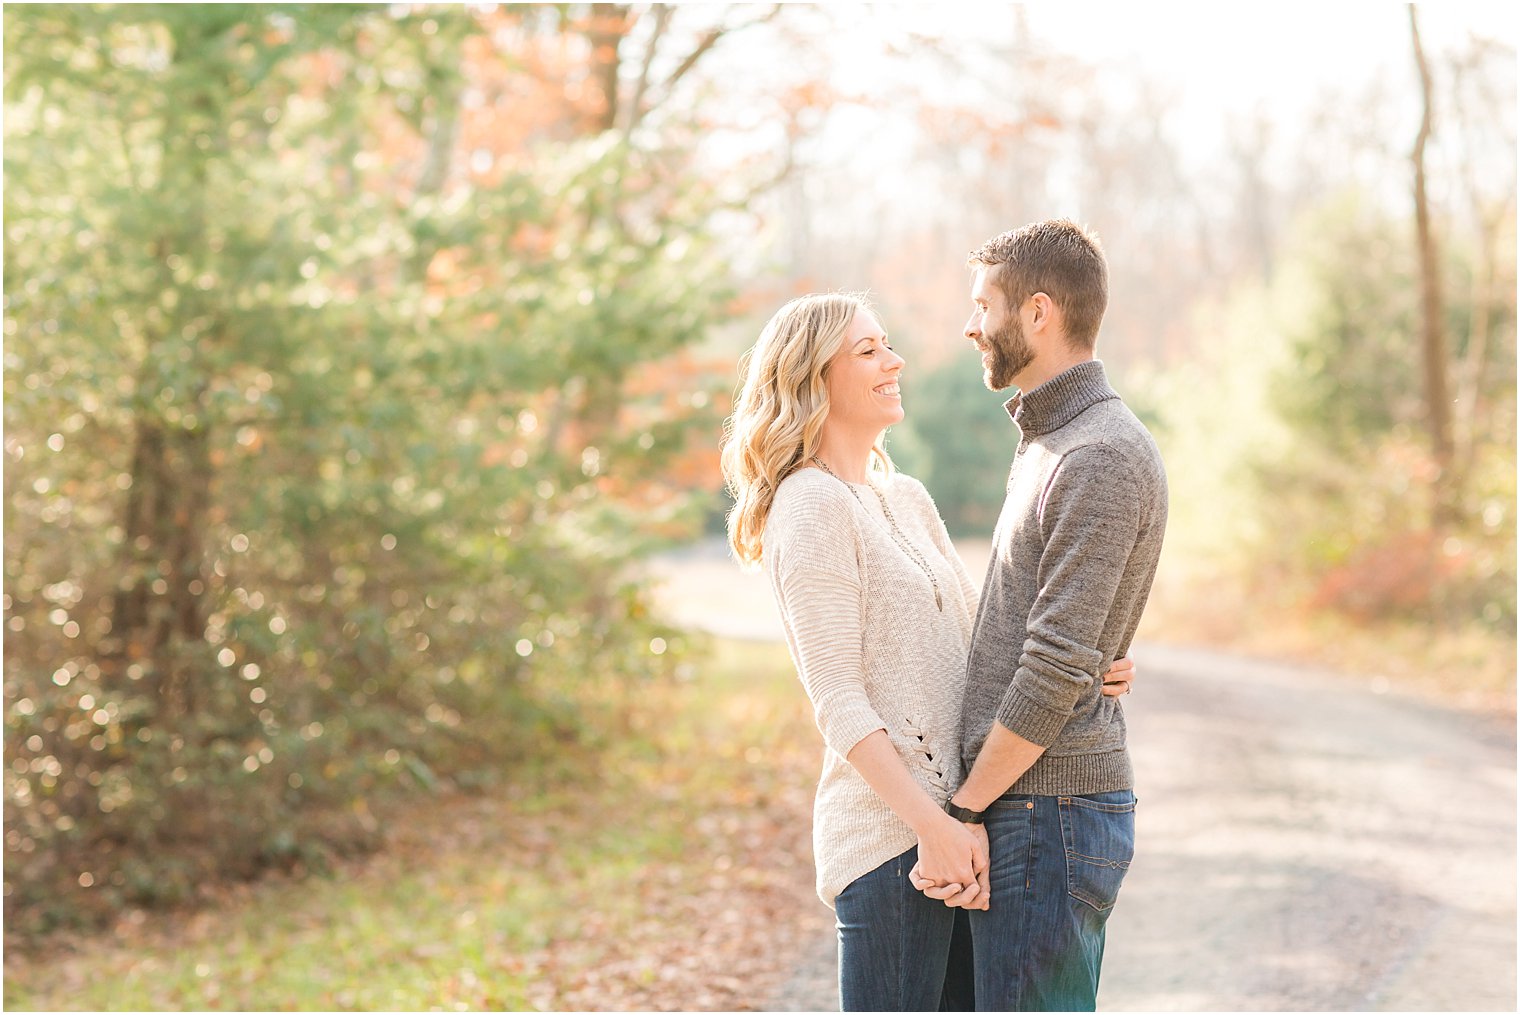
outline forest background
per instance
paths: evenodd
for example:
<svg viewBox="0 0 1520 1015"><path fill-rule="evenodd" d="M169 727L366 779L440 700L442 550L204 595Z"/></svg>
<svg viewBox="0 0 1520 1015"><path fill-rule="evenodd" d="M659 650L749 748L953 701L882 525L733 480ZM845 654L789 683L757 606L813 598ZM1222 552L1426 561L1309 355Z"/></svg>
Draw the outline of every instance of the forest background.
<svg viewBox="0 0 1520 1015"><path fill-rule="evenodd" d="M704 640L654 613L637 564L651 552L722 530L717 450L740 356L778 303L805 290L870 289L906 361L906 422L887 439L898 465L926 481L955 535L986 538L998 506L1012 432L961 339L969 251L993 232L1066 214L1098 231L1111 261L1112 298L1099 349L1116 385L1158 438L1172 479L1172 524L1147 634L1374 667L1453 699L1512 710L1516 627L1515 23L1489 6L1363 7L1297 53L1306 61L1357 48L1334 75L1295 75L1271 53L1241 53L1242 40L1286 38L1267 8L1211 22L1148 54L1104 47L1134 22L1080 29L1042 5L968 5L956 20L897 5L399 5L7 5L5 16L4 612L6 942L105 923L126 909L192 903L212 884L286 870L301 876L382 844L391 801L518 787L624 733L633 702L704 664Z"/></svg>

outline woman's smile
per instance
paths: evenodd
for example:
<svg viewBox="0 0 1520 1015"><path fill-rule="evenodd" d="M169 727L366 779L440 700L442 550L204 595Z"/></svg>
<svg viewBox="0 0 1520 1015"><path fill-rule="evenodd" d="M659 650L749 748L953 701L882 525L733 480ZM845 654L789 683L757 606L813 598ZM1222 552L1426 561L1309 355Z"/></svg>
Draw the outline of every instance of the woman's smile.
<svg viewBox="0 0 1520 1015"><path fill-rule="evenodd" d="M881 325L868 310L862 309L856 313L839 349L831 360L826 378L830 402L830 418L835 425L868 434L872 441L883 430L901 421L903 413L899 382L904 368L904 359L893 350Z"/></svg>

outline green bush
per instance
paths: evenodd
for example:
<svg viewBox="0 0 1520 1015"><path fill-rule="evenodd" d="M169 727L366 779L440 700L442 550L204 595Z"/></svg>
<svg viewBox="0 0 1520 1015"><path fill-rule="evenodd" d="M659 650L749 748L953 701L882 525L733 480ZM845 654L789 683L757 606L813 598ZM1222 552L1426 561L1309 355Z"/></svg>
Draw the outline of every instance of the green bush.
<svg viewBox="0 0 1520 1015"><path fill-rule="evenodd" d="M1165 567L1185 568L1197 582L1224 575L1311 608L1335 610L1363 619L1396 618L1446 626L1474 624L1503 634L1515 624L1515 332L1512 306L1491 307L1488 365L1477 387L1487 411L1474 419L1464 462L1458 518L1441 528L1433 521L1435 466L1424 422L1412 227L1353 195L1328 204L1302 223L1269 285L1240 287L1225 305L1201 311L1193 327L1213 337L1202 353L1135 386L1160 421L1155 430L1167 463L1173 501ZM1470 302L1453 299L1447 322L1454 364L1467 356L1474 313ZM1451 291L1466 292L1464 252L1449 250L1444 268Z"/></svg>
<svg viewBox="0 0 1520 1015"><path fill-rule="evenodd" d="M1008 473L1020 437L1002 404L1012 392L994 393L986 388L980 368L971 356L955 357L914 379L905 421L890 433L887 446L897 466L922 481L933 497L950 533L958 537L990 538L1002 506Z"/></svg>
<svg viewBox="0 0 1520 1015"><path fill-rule="evenodd" d="M694 416L637 379L640 369L701 338L727 295L702 229L710 196L676 148L634 147L599 135L546 137L504 154L493 176L432 170L455 155L449 124L472 72L465 43L489 33L491 12L353 7L51 6L6 9L5 288L6 917L12 929L90 922L116 905L184 901L213 879L320 866L330 855L370 847L383 832L372 804L389 793L473 786L527 772L560 743L587 734L585 704L669 669L677 646L622 574L647 540L638 490L681 445Z"/></svg>

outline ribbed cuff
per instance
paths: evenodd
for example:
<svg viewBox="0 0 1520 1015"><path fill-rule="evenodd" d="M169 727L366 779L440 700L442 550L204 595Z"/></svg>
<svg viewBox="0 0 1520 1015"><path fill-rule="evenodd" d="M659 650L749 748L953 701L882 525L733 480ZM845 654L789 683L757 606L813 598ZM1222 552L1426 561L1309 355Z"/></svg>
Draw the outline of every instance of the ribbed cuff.
<svg viewBox="0 0 1520 1015"><path fill-rule="evenodd" d="M1007 729L1028 741L1042 747L1049 747L1056 742L1072 715L1071 711L1056 711L1022 693L1014 686L1009 689L1000 705L996 720Z"/></svg>

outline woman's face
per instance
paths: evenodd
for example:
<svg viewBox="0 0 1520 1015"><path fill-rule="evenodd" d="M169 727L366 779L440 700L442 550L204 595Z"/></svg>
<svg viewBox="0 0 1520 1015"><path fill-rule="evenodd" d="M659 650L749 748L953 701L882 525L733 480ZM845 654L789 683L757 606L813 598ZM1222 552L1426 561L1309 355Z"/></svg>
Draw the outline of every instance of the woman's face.
<svg viewBox="0 0 1520 1015"><path fill-rule="evenodd" d="M825 381L830 400L829 419L833 423L870 431L873 435L902 420L904 415L898 384L904 365L904 359L891 349L881 325L869 311L860 308L856 313L839 350L830 362Z"/></svg>

